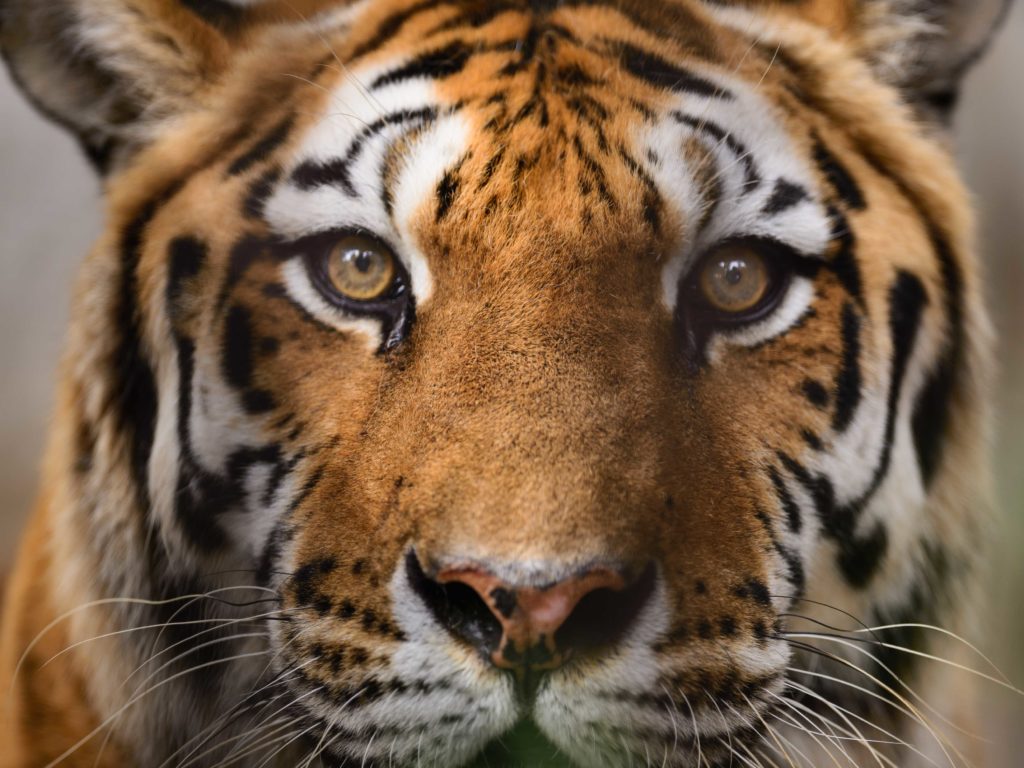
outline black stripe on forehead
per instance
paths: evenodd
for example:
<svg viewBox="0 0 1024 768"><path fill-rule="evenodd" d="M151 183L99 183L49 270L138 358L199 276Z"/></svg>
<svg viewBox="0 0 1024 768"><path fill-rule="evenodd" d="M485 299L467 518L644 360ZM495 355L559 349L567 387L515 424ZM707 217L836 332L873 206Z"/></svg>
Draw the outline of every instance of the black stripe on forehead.
<svg viewBox="0 0 1024 768"><path fill-rule="evenodd" d="M705 97L727 100L734 98L729 91L704 78L694 74L676 65L657 55L627 43L621 42L615 44L623 68L633 76L658 88Z"/></svg>
<svg viewBox="0 0 1024 768"><path fill-rule="evenodd" d="M233 161L227 170L228 176L241 175L258 163L268 158L270 154L281 146L287 139L290 134L294 121L293 116L289 115L276 124L263 136L259 139L247 150Z"/></svg>
<svg viewBox="0 0 1024 768"><path fill-rule="evenodd" d="M245 12L242 7L226 0L180 0L181 4L186 8L210 23L223 28L230 27L241 22Z"/></svg>
<svg viewBox="0 0 1024 768"><path fill-rule="evenodd" d="M385 73L376 78L370 86L371 91L409 80L425 77L436 79L442 79L457 74L463 70L471 58L476 52L463 42L457 40L442 48L424 53L395 69Z"/></svg>
<svg viewBox="0 0 1024 768"><path fill-rule="evenodd" d="M701 17L678 2L663 2L655 0L421 0L384 19L369 38L365 40L353 51L352 58L360 58L377 50L398 34L408 22L425 13L444 7L459 9L458 13L438 27L434 32L448 31L459 26L481 27L502 13L519 10L547 20L555 12L566 9L583 8L606 8L625 17L633 24L656 37L668 40L705 59L715 59L713 42Z"/></svg>
<svg viewBox="0 0 1024 768"><path fill-rule="evenodd" d="M351 179L351 167L358 159L367 143L390 126L410 124L420 125L437 119L438 111L435 107L422 107L415 109L406 109L393 112L379 118L363 129L349 146L344 156L327 162L305 161L296 168L291 175L291 180L301 189L307 191L323 185L339 185L351 197L358 195Z"/></svg>
<svg viewBox="0 0 1024 768"><path fill-rule="evenodd" d="M718 144L727 147L744 169L745 180L743 186L744 194L760 186L762 177L749 148L734 137L731 133L715 122L703 117L694 116L678 111L672 111L672 118L681 124L689 127L699 134L703 134Z"/></svg>

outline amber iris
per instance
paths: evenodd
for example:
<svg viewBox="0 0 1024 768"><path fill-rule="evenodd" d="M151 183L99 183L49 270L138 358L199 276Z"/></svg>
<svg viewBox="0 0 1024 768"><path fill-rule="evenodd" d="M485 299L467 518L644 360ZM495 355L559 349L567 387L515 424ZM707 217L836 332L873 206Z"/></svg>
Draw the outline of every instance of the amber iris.
<svg viewBox="0 0 1024 768"><path fill-rule="evenodd" d="M369 302L381 300L387 297L393 286L397 275L397 268L394 255L376 240L359 235L348 235L332 245L326 261L326 274L332 288L345 298L356 301Z"/></svg>
<svg viewBox="0 0 1024 768"><path fill-rule="evenodd" d="M742 314L756 308L768 294L771 286L771 272L765 259L754 250L740 245L721 247L703 263L698 283L704 299L710 307L719 312L730 314Z"/></svg>

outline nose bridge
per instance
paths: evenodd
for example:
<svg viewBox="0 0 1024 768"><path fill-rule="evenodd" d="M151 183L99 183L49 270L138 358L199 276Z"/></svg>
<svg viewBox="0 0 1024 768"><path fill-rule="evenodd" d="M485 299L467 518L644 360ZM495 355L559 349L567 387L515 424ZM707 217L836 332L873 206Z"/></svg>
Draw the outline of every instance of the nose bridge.
<svg viewBox="0 0 1024 768"><path fill-rule="evenodd" d="M650 402L643 399L643 386L616 372L613 362L549 347L503 349L494 345L446 392L424 426L432 441L418 459L423 493L433 490L449 526L442 533L449 546L472 546L471 554L486 554L482 542L501 541L536 559L548 560L562 548L604 549L622 519L614 515L643 500L657 473L653 432L645 426Z"/></svg>
<svg viewBox="0 0 1024 768"><path fill-rule="evenodd" d="M452 556L481 561L554 562L576 567L604 555L630 563L650 520L634 513L656 504L660 451L656 424L664 375L643 327L642 310L624 311L621 322L589 319L585 305L561 306L549 298L531 305L523 296L487 289L479 297L450 296L440 289L421 314L405 358L382 390L385 398L368 431L381 465L398 468L403 481L399 495L404 512L416 520L415 545L427 555Z"/></svg>

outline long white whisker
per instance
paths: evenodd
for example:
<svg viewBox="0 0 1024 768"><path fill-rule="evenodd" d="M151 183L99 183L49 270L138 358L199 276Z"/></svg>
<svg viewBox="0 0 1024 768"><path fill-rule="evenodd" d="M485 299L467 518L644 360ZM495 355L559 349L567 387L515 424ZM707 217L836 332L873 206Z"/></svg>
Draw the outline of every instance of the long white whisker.
<svg viewBox="0 0 1024 768"><path fill-rule="evenodd" d="M232 656L200 664L172 675L157 683L146 690L134 696L101 723L53 760L46 764L45 768L53 768L79 749L104 728L113 722L138 701L159 688L183 676L193 673L202 669L247 658L266 655L267 651L260 651Z"/></svg>

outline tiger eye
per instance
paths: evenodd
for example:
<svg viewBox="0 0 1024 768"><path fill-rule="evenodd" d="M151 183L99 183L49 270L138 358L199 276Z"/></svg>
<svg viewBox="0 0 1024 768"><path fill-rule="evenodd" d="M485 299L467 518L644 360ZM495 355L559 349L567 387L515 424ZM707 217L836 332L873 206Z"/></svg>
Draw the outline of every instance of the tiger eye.
<svg viewBox="0 0 1024 768"><path fill-rule="evenodd" d="M348 235L332 245L327 257L326 272L332 288L342 296L351 300L368 302L383 299L393 286L397 271L394 255L379 242L359 235Z"/></svg>
<svg viewBox="0 0 1024 768"><path fill-rule="evenodd" d="M726 246L715 252L711 258L704 263L699 280L699 286L704 298L711 307L720 312L731 314L739 314L753 309L764 299L771 285L771 276L769 268L764 258L750 248Z"/></svg>

